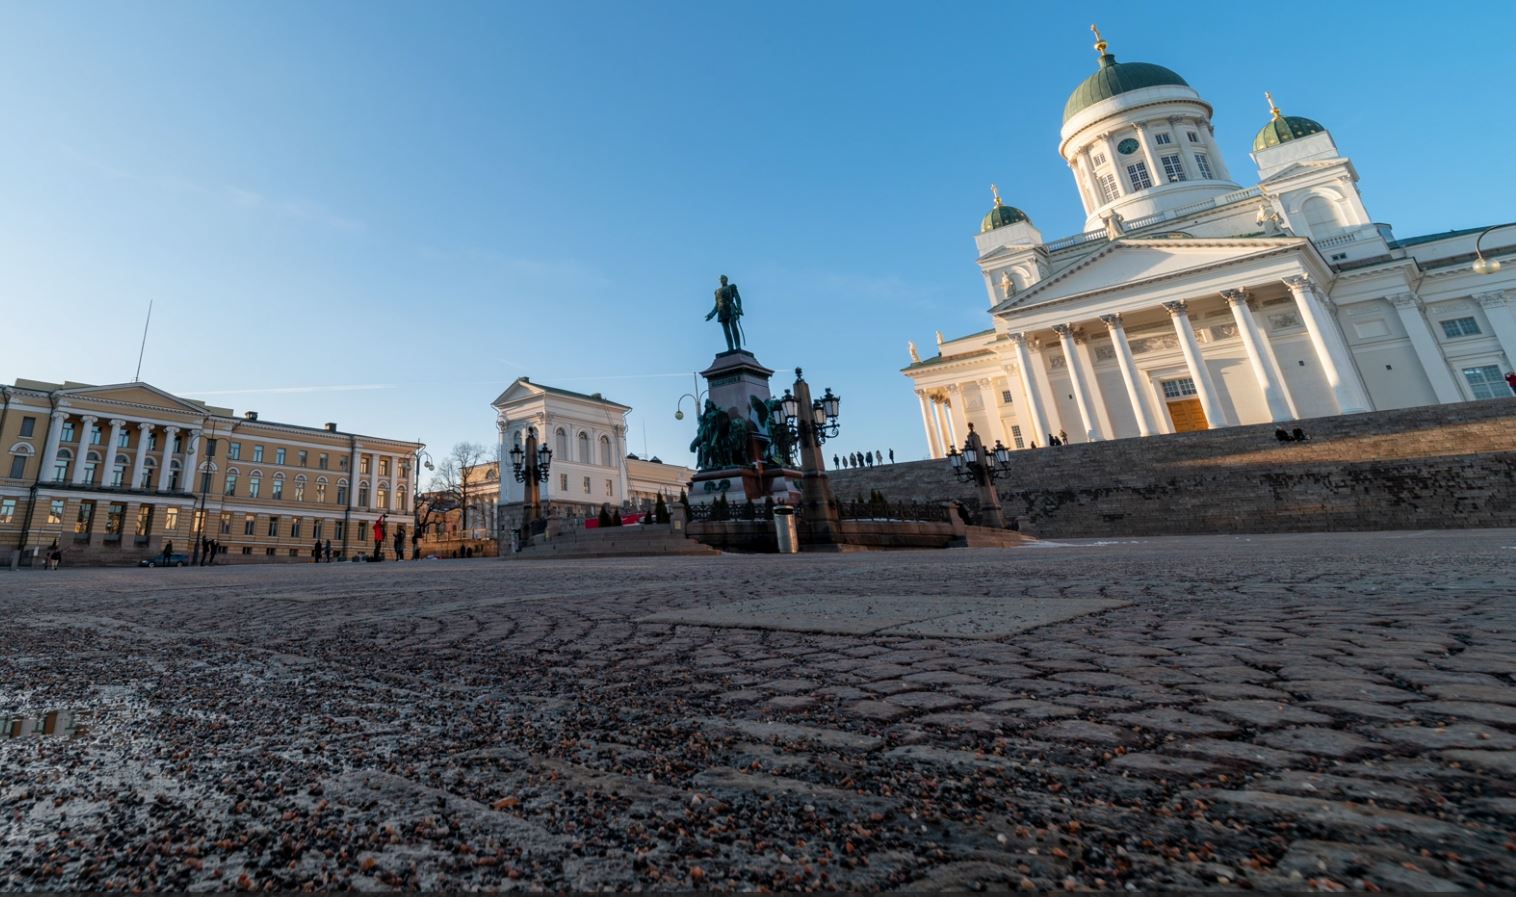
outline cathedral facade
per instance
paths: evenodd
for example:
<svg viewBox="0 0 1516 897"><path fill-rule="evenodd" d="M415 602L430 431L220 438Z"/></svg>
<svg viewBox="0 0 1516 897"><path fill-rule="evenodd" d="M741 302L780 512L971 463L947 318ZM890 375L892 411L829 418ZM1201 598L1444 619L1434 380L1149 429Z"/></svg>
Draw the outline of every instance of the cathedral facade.
<svg viewBox="0 0 1516 897"><path fill-rule="evenodd" d="M1098 67L1067 99L1059 144L1087 216L1083 233L1047 240L1024 212L995 198L975 240L992 326L967 336L937 340L938 355L922 360L913 344L905 375L913 381L932 458L965 440L969 422L987 439L1017 449L1048 445L1051 437L1080 442L1510 396L1505 377L1516 364L1516 228L1479 228L1403 239L1371 219L1358 190L1358 175L1325 126L1308 118L1283 114L1269 96L1270 117L1250 146L1258 181L1246 188L1234 176L1213 136L1212 107L1180 75L1158 64L1119 61L1097 39Z"/></svg>

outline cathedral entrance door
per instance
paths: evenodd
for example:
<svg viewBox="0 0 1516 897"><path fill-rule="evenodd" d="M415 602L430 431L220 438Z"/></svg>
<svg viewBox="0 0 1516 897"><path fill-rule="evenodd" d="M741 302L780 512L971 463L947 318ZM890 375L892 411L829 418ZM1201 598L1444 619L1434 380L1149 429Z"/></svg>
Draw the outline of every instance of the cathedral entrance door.
<svg viewBox="0 0 1516 897"><path fill-rule="evenodd" d="M1208 429L1208 421L1198 397L1167 402L1167 407L1176 432L1188 432Z"/></svg>

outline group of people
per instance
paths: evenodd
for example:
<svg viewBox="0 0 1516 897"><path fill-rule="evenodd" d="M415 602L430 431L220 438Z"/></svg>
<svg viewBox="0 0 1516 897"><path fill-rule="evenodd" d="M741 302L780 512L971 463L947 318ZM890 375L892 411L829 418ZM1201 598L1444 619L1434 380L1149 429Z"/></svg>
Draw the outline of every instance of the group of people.
<svg viewBox="0 0 1516 897"><path fill-rule="evenodd" d="M1068 444L1068 437L1066 431L1060 429L1057 435L1050 433L1048 435L1048 446L1060 446ZM1030 446L1032 448L1038 448L1037 444L1033 441Z"/></svg>
<svg viewBox="0 0 1516 897"><path fill-rule="evenodd" d="M388 529L387 522L387 514L383 514L373 525L374 551L369 561L383 561L384 546ZM393 539L393 544L396 560L404 560L405 529L404 525L398 525L394 528ZM413 549L413 559L416 553Z"/></svg>
<svg viewBox="0 0 1516 897"><path fill-rule="evenodd" d="M333 562L334 555L330 539L324 542L319 539L315 541L311 550L311 555L313 563L319 563L324 561L328 563Z"/></svg>
<svg viewBox="0 0 1516 897"><path fill-rule="evenodd" d="M886 452L865 451L861 453L855 452L841 456L834 454L833 460L834 468L839 469L870 467L885 463ZM895 463L894 450L890 449L887 453L888 463Z"/></svg>

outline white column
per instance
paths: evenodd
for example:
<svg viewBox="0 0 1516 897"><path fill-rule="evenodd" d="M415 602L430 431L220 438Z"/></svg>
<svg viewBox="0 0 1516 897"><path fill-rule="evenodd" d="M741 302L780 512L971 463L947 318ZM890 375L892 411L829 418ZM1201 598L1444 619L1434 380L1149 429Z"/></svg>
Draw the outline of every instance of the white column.
<svg viewBox="0 0 1516 897"><path fill-rule="evenodd" d="M1197 131L1207 151L1208 160L1216 177L1222 180L1231 180L1229 172L1222 155L1214 140L1213 128L1207 121L1197 121L1196 126Z"/></svg>
<svg viewBox="0 0 1516 897"><path fill-rule="evenodd" d="M1095 368L1095 358L1090 341L1082 333L1075 336L1075 345L1082 364L1082 370L1087 373L1087 384L1092 401L1096 419L1104 438L1111 439L1119 437L1111 420Z"/></svg>
<svg viewBox="0 0 1516 897"><path fill-rule="evenodd" d="M1070 160L1069 164L1087 212L1091 211L1099 205L1094 194L1091 194L1089 181L1083 151L1075 155L1074 159Z"/></svg>
<svg viewBox="0 0 1516 897"><path fill-rule="evenodd" d="M99 418L86 415L81 417L82 423L80 433L79 446L75 460L75 466L71 482L76 485L84 482L86 467L85 461L91 445L93 427Z"/></svg>
<svg viewBox="0 0 1516 897"><path fill-rule="evenodd" d="M389 456L390 486L387 497L387 505L386 510L393 512L398 510L397 503L397 486L399 482L399 456Z"/></svg>
<svg viewBox="0 0 1516 897"><path fill-rule="evenodd" d="M1151 135L1146 122L1138 122L1133 124L1138 136L1138 141L1141 146L1143 156L1147 165L1152 183L1157 186L1167 183L1167 178L1151 146Z"/></svg>
<svg viewBox="0 0 1516 897"><path fill-rule="evenodd" d="M1450 403L1462 401L1463 397L1437 341L1423 313L1423 303L1414 293L1402 293L1388 297L1396 311L1439 403Z"/></svg>
<svg viewBox="0 0 1516 897"><path fill-rule="evenodd" d="M1101 315L1102 322L1106 324L1111 336L1117 360L1141 437L1152 435L1157 429L1153 416L1142 396L1138 377L1129 343L1119 314Z"/></svg>
<svg viewBox="0 0 1516 897"><path fill-rule="evenodd" d="M1008 446L1012 445L1012 440L1006 428L1000 411L999 398L994 389L993 379L984 378L977 381L984 407L986 433L983 435L989 440L991 445L996 441Z"/></svg>
<svg viewBox="0 0 1516 897"><path fill-rule="evenodd" d="M197 428L191 428L186 435L188 440L184 465L181 471L180 491L193 493L197 490L199 475L199 464L201 453L202 431Z"/></svg>
<svg viewBox="0 0 1516 897"><path fill-rule="evenodd" d="M1169 311L1179 338L1182 352L1210 428L1217 428L1226 425L1227 419L1223 408L1219 402L1215 387L1205 363L1192 327L1187 315L1187 304L1183 299L1163 303L1164 308Z"/></svg>
<svg viewBox="0 0 1516 897"><path fill-rule="evenodd" d="M1028 444L1034 442L1041 446L1047 446L1048 435L1052 429L1042 398L1032 357L1024 332L1008 333L1008 338L1013 345L1027 404L1028 414L1025 421L1035 431L1028 435Z"/></svg>
<svg viewBox="0 0 1516 897"><path fill-rule="evenodd" d="M1338 332L1336 322L1329 317L1309 276L1304 274L1287 277L1283 281L1291 291L1306 327L1312 344L1341 413L1353 413L1371 410L1371 406L1358 383L1357 376L1347 348Z"/></svg>
<svg viewBox="0 0 1516 897"><path fill-rule="evenodd" d="M1516 310L1512 309L1510 291L1499 290L1476 294L1474 297L1481 306L1507 359L1506 371L1516 369Z"/></svg>
<svg viewBox="0 0 1516 897"><path fill-rule="evenodd" d="M1264 337L1258 330L1248 304L1246 291L1238 289L1221 291L1231 310L1251 366L1270 413L1270 419L1275 422L1290 420L1293 416L1286 400L1280 383L1263 353L1262 344Z"/></svg>
<svg viewBox="0 0 1516 897"><path fill-rule="evenodd" d="M104 455L102 462L103 467L100 473L100 479L101 485L109 485L108 479L113 478L116 454L119 450L118 445L120 435L127 422L121 419L110 419L110 429L107 442L108 450ZM131 483L127 481L126 486L131 487ZM122 471L125 479L126 472Z"/></svg>
<svg viewBox="0 0 1516 897"><path fill-rule="evenodd" d="M1095 414L1087 383L1089 373L1084 371L1075 345L1071 324L1053 324L1053 329L1059 336L1087 442L1099 441L1104 438Z"/></svg>
<svg viewBox="0 0 1516 897"><path fill-rule="evenodd" d="M174 457L174 440L181 428L170 426L164 429L164 446L162 451L157 486L157 491L168 491L171 474L171 462ZM190 471L186 474L191 477L189 491L194 491L195 487L194 472Z"/></svg>
<svg viewBox="0 0 1516 897"><path fill-rule="evenodd" d="M1180 153L1187 172L1192 179L1203 179L1200 169L1194 158L1194 148L1197 144L1191 144L1186 133L1190 128L1184 124L1184 118L1177 116L1173 116L1168 119L1175 144ZM1197 136L1200 129L1196 126ZM1216 169L1212 168L1213 175Z"/></svg>
<svg viewBox="0 0 1516 897"><path fill-rule="evenodd" d="M41 469L39 473L39 482L55 482L53 471L56 464L62 429L64 423L68 415L67 411L57 410L51 413L51 421L46 439Z"/></svg>
<svg viewBox="0 0 1516 897"><path fill-rule="evenodd" d="M139 431L137 447L129 485L132 489L141 489L146 488L143 482L143 478L146 467L147 453L147 448L153 425L146 422L142 422L137 425Z"/></svg>
<svg viewBox="0 0 1516 897"><path fill-rule="evenodd" d="M1117 186L1117 198L1127 196L1133 192L1129 183L1124 176L1125 172L1116 149L1116 145L1111 134L1105 133L1100 138L1106 150L1106 154L1112 166L1113 178Z"/></svg>
<svg viewBox="0 0 1516 897"><path fill-rule="evenodd" d="M946 388L948 392L956 394L948 396L943 405L943 413L951 445L960 445L959 432L966 432L958 425L963 413L962 405L963 401L962 395L956 384L949 384Z"/></svg>
<svg viewBox="0 0 1516 897"><path fill-rule="evenodd" d="M936 460L944 456L939 445L932 417L932 412L927 398L923 390L916 390L917 395L928 445L929 457Z"/></svg>

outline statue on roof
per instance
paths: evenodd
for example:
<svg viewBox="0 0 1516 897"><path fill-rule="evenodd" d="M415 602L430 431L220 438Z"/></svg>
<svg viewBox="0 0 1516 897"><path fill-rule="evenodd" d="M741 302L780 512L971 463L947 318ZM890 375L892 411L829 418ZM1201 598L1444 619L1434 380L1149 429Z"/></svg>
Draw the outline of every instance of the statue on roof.
<svg viewBox="0 0 1516 897"><path fill-rule="evenodd" d="M722 326L729 352L742 349L743 335L740 322L743 313L740 295L734 283L729 283L726 275L720 275L720 285L715 291L713 308L705 317L706 322L716 318Z"/></svg>

